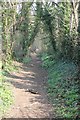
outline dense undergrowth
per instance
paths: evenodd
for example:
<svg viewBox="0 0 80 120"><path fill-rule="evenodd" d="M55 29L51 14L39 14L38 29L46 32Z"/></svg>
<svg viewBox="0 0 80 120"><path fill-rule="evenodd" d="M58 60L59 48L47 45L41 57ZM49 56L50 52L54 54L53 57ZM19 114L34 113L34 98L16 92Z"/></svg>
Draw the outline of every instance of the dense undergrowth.
<svg viewBox="0 0 80 120"><path fill-rule="evenodd" d="M16 60L14 61L21 62L24 64L28 64L31 60L31 56L30 58L27 54L25 57L19 57L13 58ZM14 68L13 66L12 68Z"/></svg>
<svg viewBox="0 0 80 120"><path fill-rule="evenodd" d="M27 63L31 62L31 57L26 57L28 56L24 57L22 62L25 64L29 64Z"/></svg>
<svg viewBox="0 0 80 120"><path fill-rule="evenodd" d="M11 85L7 82L5 77L4 76L4 72L1 71L0 74L0 117L6 112L4 111L8 111L7 110L12 103L13 101L13 97L11 89Z"/></svg>
<svg viewBox="0 0 80 120"><path fill-rule="evenodd" d="M51 56L53 55L44 54L41 56L42 62L42 67L46 68L47 70L48 68L48 76L47 87L47 91L49 98L49 99L52 103L55 109L56 114L57 112L57 117L72 118L76 118L78 116L79 112L78 110L79 106L78 107L79 93L78 95L79 88L77 80L75 80L76 78L77 70L76 66L73 62L69 61L57 60L57 63L56 60Z"/></svg>

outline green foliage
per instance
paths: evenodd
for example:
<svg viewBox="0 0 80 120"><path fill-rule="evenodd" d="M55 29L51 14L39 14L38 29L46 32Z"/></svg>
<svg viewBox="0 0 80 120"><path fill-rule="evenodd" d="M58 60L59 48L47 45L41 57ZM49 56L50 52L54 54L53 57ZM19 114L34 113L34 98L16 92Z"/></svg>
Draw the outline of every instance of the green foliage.
<svg viewBox="0 0 80 120"><path fill-rule="evenodd" d="M4 115L2 114L5 113L8 108L9 108L13 101L13 98L11 89L11 85L5 81L5 76L4 78L1 71L0 76L0 116Z"/></svg>
<svg viewBox="0 0 80 120"><path fill-rule="evenodd" d="M79 87L77 83L77 81L75 81L75 77L77 72L77 69L75 64L69 61L70 62L64 61L54 62L54 64L51 64L52 60L52 59L49 58L51 57L45 54L42 58L43 63L41 64L46 68L48 68L49 76L48 75L47 89L48 95L50 100L54 106L55 107L55 111L59 117L72 118L76 118L76 117L78 114L78 105L77 105L79 97L78 90L79 92ZM48 63L47 61L48 59Z"/></svg>
<svg viewBox="0 0 80 120"><path fill-rule="evenodd" d="M30 62L31 60L31 58L26 56L26 57L23 58L23 63L26 64Z"/></svg>
<svg viewBox="0 0 80 120"><path fill-rule="evenodd" d="M13 54L14 59L16 55L16 60L20 62L24 61L22 62L26 64L30 62L30 58L26 57L23 58L23 56L26 56L28 47L33 43L34 39L38 32L40 28L48 35L49 41L45 40L47 41L46 47L47 45L49 51L46 52L54 55L43 54L41 57L42 61L43 61L42 66L43 67L48 68L49 72L48 89L48 93L52 100L53 98L56 104L57 103L56 110L59 114L65 117L75 117L77 114L77 105L76 105L78 97L77 92L78 90L77 81L74 80L77 71L76 66L71 62L69 62L73 60L71 59L76 59L73 61L77 61L77 63L79 74L80 72L80 57L79 50L80 52L79 45L80 47L77 37L80 38L80 14L79 16L80 10L80 4L79 2L78 15L78 19L79 23L77 29L78 35L76 34L76 30L73 30L76 28L75 23L75 19L77 19L75 13L77 10L74 12L73 8L71 6L72 3L68 0L65 2L60 2L55 4L54 2L49 2L43 3L43 4L39 2L35 3L37 5L32 7L32 8L30 8L32 4L34 5L33 2L25 2L19 3L23 6L22 7L18 14L17 11L17 5L19 5L20 4L16 2L15 3L7 2L6 1L4 5L1 1L2 13L2 22L3 26L2 30L3 44L3 49L5 50L4 55L5 53L5 58L4 62L6 66L5 65L5 70L9 72L15 69L11 65L12 56L12 53L17 53L13 51L14 35L12 34L16 33L16 29L23 35L21 35L16 38L15 36L15 41L19 43L18 40L19 38L21 44L20 49L23 50L22 56L19 57L17 54ZM0 88L2 92L0 93L1 95L1 104L3 104L3 102L6 107L10 98L8 90L3 83L3 79L1 77L1 88ZM70 22L72 22L72 35L70 32L70 28L71 24ZM36 15L31 15L33 9L34 8L35 12L32 13ZM66 61L66 62L62 61L65 57ZM42 22L43 26L41 27L40 25ZM19 55L21 55L20 52L19 50ZM78 5L74 5L74 7L76 6ZM71 15L73 15L72 19ZM72 21L69 20L73 19L72 20ZM3 109L2 107L0 108Z"/></svg>
<svg viewBox="0 0 80 120"><path fill-rule="evenodd" d="M4 69L4 73L3 71L4 75L10 72L17 71L18 69L15 65L11 65L7 64Z"/></svg>
<svg viewBox="0 0 80 120"><path fill-rule="evenodd" d="M47 54L43 53L41 57L42 62L43 60L42 67L48 68L51 67L54 63L52 56L53 55L49 55L46 53Z"/></svg>

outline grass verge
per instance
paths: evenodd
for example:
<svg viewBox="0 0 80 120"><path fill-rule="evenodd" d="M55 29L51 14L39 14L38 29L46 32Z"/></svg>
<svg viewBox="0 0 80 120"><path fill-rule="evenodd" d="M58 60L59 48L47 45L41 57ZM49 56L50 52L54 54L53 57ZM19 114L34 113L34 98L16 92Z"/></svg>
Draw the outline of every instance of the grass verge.
<svg viewBox="0 0 80 120"><path fill-rule="evenodd" d="M78 93L79 89L78 80L74 80L77 78L75 78L77 71L76 65L73 63L69 61L57 61L57 62L53 59L51 55L45 54L44 53L41 57L42 61L42 67L46 68L47 70L48 68L48 74L47 89L46 87L49 99L52 103L55 109L55 111L57 115L57 117L70 118L71 118L75 119L79 114L79 104L78 106L79 95Z"/></svg>
<svg viewBox="0 0 80 120"><path fill-rule="evenodd" d="M0 117L2 117L4 113L5 113L12 103L13 101L13 97L11 89L11 85L5 81L5 77L4 77L2 72L0 72Z"/></svg>

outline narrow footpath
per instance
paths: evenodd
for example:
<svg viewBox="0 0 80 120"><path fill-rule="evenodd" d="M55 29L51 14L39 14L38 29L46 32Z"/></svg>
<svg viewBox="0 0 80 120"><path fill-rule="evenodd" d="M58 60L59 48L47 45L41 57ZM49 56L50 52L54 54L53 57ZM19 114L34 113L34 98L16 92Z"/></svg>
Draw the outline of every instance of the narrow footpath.
<svg viewBox="0 0 80 120"><path fill-rule="evenodd" d="M20 63L14 63L18 66L20 67L19 72L15 72L11 73L10 74L7 78L8 81L12 84L12 88L14 97L14 103L9 110L5 116L7 118L52 118L54 116L53 113L53 109L48 100L47 95L45 89L45 83L47 80L47 74L46 70L45 70L40 66L41 62L34 54L32 57L32 60L28 65Z"/></svg>

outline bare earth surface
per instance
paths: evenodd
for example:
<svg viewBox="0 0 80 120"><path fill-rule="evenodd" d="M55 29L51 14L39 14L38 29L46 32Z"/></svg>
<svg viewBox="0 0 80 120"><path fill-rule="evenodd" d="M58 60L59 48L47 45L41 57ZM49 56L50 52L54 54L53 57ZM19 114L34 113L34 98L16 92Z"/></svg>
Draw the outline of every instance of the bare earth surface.
<svg viewBox="0 0 80 120"><path fill-rule="evenodd" d="M25 65L21 63L16 63L20 68L19 72L14 72L9 75L9 77L7 77L8 81L12 84L12 88L14 96L14 103L9 110L5 116L7 118L52 118L53 116L53 111L52 106L48 101L47 96L45 91L44 86L45 81L47 81L47 72L43 69L40 67L41 61L36 56L32 56L32 61L27 65ZM33 94L33 93L25 91L28 89L33 89L38 92L37 94Z"/></svg>

